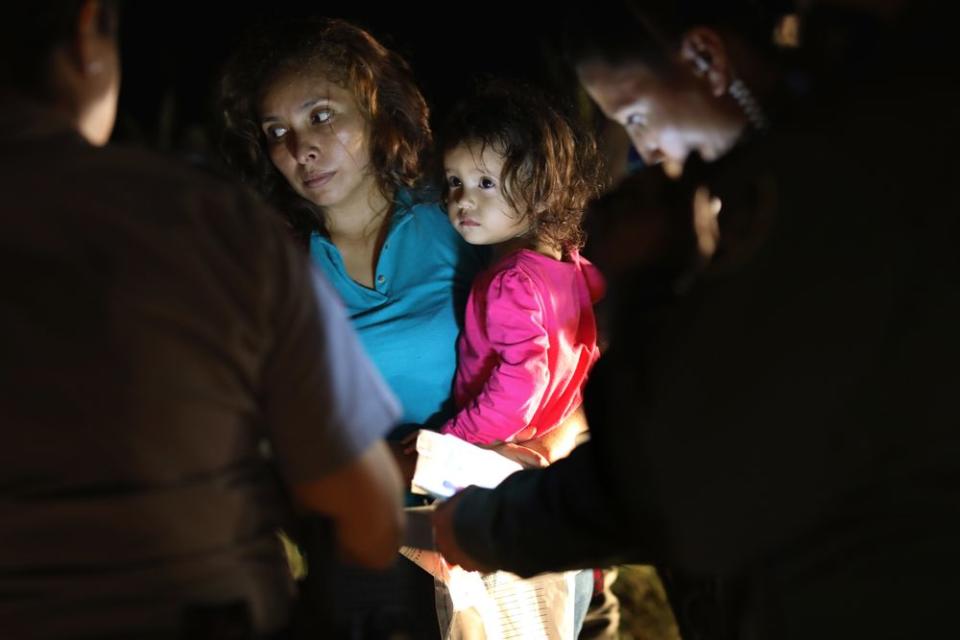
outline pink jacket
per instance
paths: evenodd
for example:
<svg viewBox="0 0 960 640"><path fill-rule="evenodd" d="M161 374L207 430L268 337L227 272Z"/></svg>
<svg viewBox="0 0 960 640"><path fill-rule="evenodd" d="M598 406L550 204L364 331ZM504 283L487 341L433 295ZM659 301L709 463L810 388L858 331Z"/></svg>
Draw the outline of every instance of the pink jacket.
<svg viewBox="0 0 960 640"><path fill-rule="evenodd" d="M542 435L558 425L580 405L582 392L589 370L598 358L597 333L593 305L603 294L605 286L600 272L588 261L575 253L566 261L559 261L525 248L504 258L474 281L466 308L465 325L458 344L459 358L454 390L458 413L441 430L476 444L485 444L497 441L525 440Z"/></svg>

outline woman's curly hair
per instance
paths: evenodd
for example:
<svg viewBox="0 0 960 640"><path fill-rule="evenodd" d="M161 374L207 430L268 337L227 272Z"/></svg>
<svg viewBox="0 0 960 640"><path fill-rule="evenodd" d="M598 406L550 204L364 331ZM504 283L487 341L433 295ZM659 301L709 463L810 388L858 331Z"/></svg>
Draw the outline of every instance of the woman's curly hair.
<svg viewBox="0 0 960 640"><path fill-rule="evenodd" d="M241 178L259 191L286 216L297 236L307 242L312 233L325 233L322 215L316 206L297 195L273 165L267 153L265 137L261 129L258 108L265 92L278 77L289 72L314 72L352 92L369 126L371 165L382 194L390 200L397 189L418 187L424 172L425 159L432 143L428 106L415 82L409 66L402 57L382 45L364 29L338 19L306 18L277 23L252 35L228 63L220 84L219 105L223 127L221 149L227 163Z"/></svg>
<svg viewBox="0 0 960 640"><path fill-rule="evenodd" d="M566 253L580 248L586 239L581 224L586 204L600 193L602 186L600 158L594 138L575 121L554 107L546 97L531 87L501 80L486 80L478 84L472 95L455 106L442 128L440 139L440 156L462 144L476 145L481 151L489 146L504 159L500 184L507 203L519 214L530 217L532 233L540 240Z"/></svg>

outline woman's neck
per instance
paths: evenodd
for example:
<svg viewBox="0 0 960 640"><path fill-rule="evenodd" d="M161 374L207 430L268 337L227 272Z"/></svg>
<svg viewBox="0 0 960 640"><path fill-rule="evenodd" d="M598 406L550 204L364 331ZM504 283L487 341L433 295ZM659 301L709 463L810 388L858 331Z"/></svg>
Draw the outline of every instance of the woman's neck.
<svg viewBox="0 0 960 640"><path fill-rule="evenodd" d="M392 205L392 198L386 198L377 187L363 191L361 196L354 202L348 201L325 209L324 214L326 228L330 238L339 251L348 275L355 281L368 288L374 287L374 276L381 249L385 241Z"/></svg>
<svg viewBox="0 0 960 640"><path fill-rule="evenodd" d="M334 243L357 244L367 242L373 243L380 234L389 217L392 203L377 187L364 191L359 197L324 209L324 220L327 232Z"/></svg>

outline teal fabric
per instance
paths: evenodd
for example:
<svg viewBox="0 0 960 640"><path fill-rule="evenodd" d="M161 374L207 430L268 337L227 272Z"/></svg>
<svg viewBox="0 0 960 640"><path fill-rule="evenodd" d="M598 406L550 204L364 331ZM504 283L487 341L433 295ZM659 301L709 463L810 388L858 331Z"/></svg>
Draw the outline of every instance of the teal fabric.
<svg viewBox="0 0 960 640"><path fill-rule="evenodd" d="M436 428L453 414L452 383L456 367L456 341L462 322L463 310L472 280L484 264L485 253L466 243L451 226L444 211L437 202L415 203L407 191L398 195L387 236L375 272L373 289L359 284L348 275L339 251L329 239L317 234L310 240L311 259L326 275L340 295L363 345L401 404L403 411L402 424L389 437L398 438L418 426Z"/></svg>

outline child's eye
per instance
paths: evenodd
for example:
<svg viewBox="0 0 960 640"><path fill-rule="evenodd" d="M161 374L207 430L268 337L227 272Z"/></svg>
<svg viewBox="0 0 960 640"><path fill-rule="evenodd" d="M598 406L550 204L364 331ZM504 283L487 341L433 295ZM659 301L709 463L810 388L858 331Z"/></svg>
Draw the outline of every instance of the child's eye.
<svg viewBox="0 0 960 640"><path fill-rule="evenodd" d="M456 176L448 176L447 181L449 188L456 188L460 187L462 183L461 183L460 179Z"/></svg>
<svg viewBox="0 0 960 640"><path fill-rule="evenodd" d="M481 189L491 189L496 187L496 182L490 178L484 177L480 179L479 185Z"/></svg>
<svg viewBox="0 0 960 640"><path fill-rule="evenodd" d="M330 109L321 109L316 111L311 114L311 122L314 124L326 124L332 119L333 115L333 111Z"/></svg>

